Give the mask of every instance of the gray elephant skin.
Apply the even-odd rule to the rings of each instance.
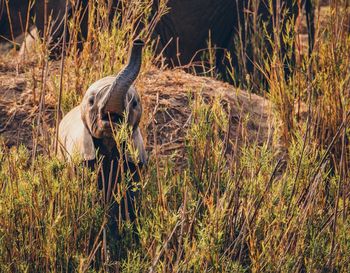
[[[134,182],[139,182],[139,175],[138,170],[147,163],[147,156],[139,126],[142,113],[142,107],[140,98],[133,84],[140,71],[141,63],[143,42],[137,39],[133,44],[128,64],[121,70],[117,76],[109,76],[101,79],[92,84],[86,92],[80,104],[69,112],[61,121],[59,127],[59,140],[61,156],[65,157],[68,160],[77,153],[89,167],[95,168],[100,161],[102,168],[98,171],[99,189],[104,190],[105,200],[113,200],[112,190],[121,178],[117,171],[120,160],[123,162],[124,173],[130,172],[131,180],[128,186],[135,188]],[[134,148],[137,150],[139,158],[137,161],[131,159],[124,149],[124,142],[121,152],[117,147],[116,143],[113,137],[113,130],[125,119],[127,123],[132,129],[132,140]],[[118,205],[112,206],[112,210],[111,214],[115,216],[119,219],[129,219],[133,222],[136,216],[134,207],[137,193],[133,190],[128,189],[126,192],[126,198],[121,201],[121,209],[122,215],[118,214]]]
[[[249,26],[253,26],[252,17],[252,12],[247,11],[254,11],[253,1],[245,0],[195,0],[189,1],[169,0],[168,5],[170,8],[170,12],[164,15],[156,27],[154,36],[159,36],[160,42],[159,52],[165,48],[164,53],[169,62],[170,66],[185,66],[191,62],[201,64],[203,49],[207,48],[209,39],[211,40],[211,44],[216,46],[215,55],[217,72],[221,74],[224,79],[230,81],[230,75],[228,75],[227,70],[230,66],[225,57],[225,52],[229,52],[233,59],[234,70],[252,74],[255,68],[251,60],[254,60],[253,46],[251,43],[252,31]],[[300,11],[297,0],[280,0],[281,14],[285,14],[283,19],[281,29],[284,34],[286,31],[287,21],[295,22]],[[261,19],[258,23],[261,30],[266,23],[268,33],[273,34],[273,20],[277,20],[271,14],[269,10],[269,4],[270,0],[260,0],[256,8],[257,16]],[[309,42],[310,51],[313,46],[314,29],[312,0],[302,0],[301,7],[305,8],[308,20]],[[287,77],[292,71],[288,68],[294,66],[295,56],[287,54],[290,51],[294,52],[294,44],[291,46],[283,42],[282,33],[280,39],[281,43],[282,58],[285,60],[285,70]],[[246,71],[242,71],[242,63],[239,64],[238,53],[234,43],[241,38],[244,55],[243,60],[246,64]],[[265,43],[267,55],[271,55],[273,50],[266,38]],[[276,14],[277,1],[273,0],[272,3],[274,10],[274,14]],[[201,72],[201,65],[199,65],[197,71]]]
[[[225,57],[225,52],[230,52],[235,71],[239,71],[241,76],[247,73],[252,74],[256,69],[253,62],[262,56],[255,56],[251,39],[253,35],[251,28],[245,26],[253,25],[251,11],[255,9],[251,6],[254,1],[242,0],[169,0],[168,5],[170,9],[168,13],[163,16],[157,25],[153,34],[154,39],[159,39],[158,53],[162,52],[167,61],[169,66],[186,66],[191,62],[199,64],[202,60],[202,54],[207,47],[209,39],[216,48],[215,52],[216,68],[225,80],[230,80],[230,75],[226,72],[230,65]],[[297,0],[280,0],[281,13],[285,15],[281,23],[282,34],[286,32],[287,21],[295,21],[300,11]],[[51,11],[55,20],[55,33],[58,37],[62,32],[62,23],[65,4],[65,0],[48,0],[48,11]],[[259,24],[260,30],[265,22],[268,32],[272,33],[274,15],[269,14],[269,0],[260,0],[256,8],[257,16],[261,19]],[[286,54],[290,51],[294,52],[294,45],[284,43],[281,34],[281,54],[285,64],[285,71],[287,76],[292,72],[295,60],[294,54]],[[314,28],[312,0],[302,0],[301,5],[306,9],[309,37],[309,47],[311,52],[313,45]],[[43,7],[44,0],[37,0],[31,12],[36,18],[36,24],[40,32],[43,33],[44,25]],[[82,19],[82,38],[87,34],[87,15]],[[266,57],[271,56],[273,49],[265,38],[265,45]],[[15,12],[24,5],[19,5],[20,0],[9,1]],[[118,0],[114,0],[111,12],[111,17],[120,8]],[[235,43],[240,38],[244,52],[237,52]],[[153,0],[153,13],[157,10],[160,0]],[[83,8],[87,8],[88,0],[84,0],[80,2]],[[276,14],[277,0],[272,0],[273,7]],[[197,72],[201,72],[202,65],[198,65]],[[1,20],[6,21],[6,16],[3,15]],[[245,55],[239,59],[238,55]],[[243,59],[243,64],[239,61]],[[239,81],[243,79],[234,79]]]
[[[29,6],[29,0],[9,0],[6,5],[6,0],[0,0],[0,42],[12,41],[23,34],[26,30],[27,24],[28,22],[28,28],[33,26],[32,18],[37,12],[38,16],[37,20],[38,28],[44,28],[44,12],[38,12],[45,1],[36,1],[36,4],[31,9]],[[53,3],[52,0],[49,11],[53,11]]]
[[[47,4],[46,8],[48,16],[45,16],[45,0],[9,0],[7,10],[6,0],[0,0],[0,42],[13,41],[19,36],[23,36],[23,32],[28,31],[35,25],[39,31],[41,35],[43,35],[49,15],[51,17],[49,33],[54,37],[51,38],[55,39],[62,35],[63,31],[65,8],[66,0],[47,0]],[[79,2],[83,7],[87,8],[88,0],[82,0]],[[87,24],[87,15],[81,19],[82,26]],[[71,13],[72,7],[69,0],[68,11],[68,17]],[[87,36],[86,28],[82,27],[82,36]]]

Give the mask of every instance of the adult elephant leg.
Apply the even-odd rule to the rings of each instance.
[[[200,61],[201,50],[207,48],[207,41],[209,34],[209,25],[205,12],[209,1],[205,0],[201,5],[196,5],[195,1],[185,1],[171,0],[168,2],[169,12],[162,17],[156,27],[153,36],[155,39],[159,38],[160,46],[157,51],[162,53],[170,67],[182,66],[187,65],[191,62],[196,62]]]
[[[282,23],[282,27],[280,35],[281,51],[281,56],[283,61],[284,67],[284,71],[285,79],[289,80],[292,75],[294,71],[296,62],[295,49],[295,25],[297,18],[299,14],[299,8],[298,4],[296,0],[284,0],[281,9],[281,13],[282,17],[281,21]],[[290,25],[293,28],[289,28]]]
[[[36,20],[35,23],[41,37],[48,40],[52,45],[56,45],[58,41],[62,41],[62,35],[64,31],[64,24],[66,0],[36,0],[36,4],[34,10]],[[88,9],[88,4],[89,0],[82,0],[74,2],[76,3],[72,7],[72,2],[68,0],[68,6],[67,15],[69,19],[74,18],[76,25],[70,32],[67,32],[66,38],[68,42],[73,37],[78,42],[78,46],[81,45],[81,41],[87,37],[88,18],[89,14]],[[58,47],[58,51],[60,51],[60,47]]]
[[[251,75],[251,83],[255,90],[264,89],[268,89],[268,80],[266,77],[265,68],[266,63],[270,65],[274,49],[274,44],[276,40],[274,29],[276,20],[275,18],[276,12],[275,7],[275,0],[273,0],[273,11],[270,10],[270,0],[262,0],[250,1],[246,0],[245,3],[244,10],[251,11],[247,14],[244,14],[244,21],[246,26],[244,35],[245,37],[246,59],[247,73]]]
[[[156,41],[156,46],[155,51],[157,55],[163,54],[161,55],[166,58],[166,64],[172,67],[179,66],[180,62],[177,57],[177,45],[176,41],[178,40],[179,35],[177,31],[176,27],[170,14],[166,14],[161,17],[160,22],[158,22],[152,34],[152,39]],[[156,11],[158,8],[158,4],[154,4],[153,11]]]
[[[308,52],[310,58],[311,56],[314,45],[315,28],[314,21],[314,8],[312,2],[312,0],[305,0],[305,7],[307,23],[308,35],[308,45],[309,47]]]
[[[226,46],[216,50],[216,74],[220,76],[221,79],[230,83],[236,83],[240,81],[240,75],[242,75],[242,68],[239,61],[238,54],[236,49],[236,45],[234,41],[238,35],[237,31],[233,31],[227,41]]]
[[[12,0],[7,2],[6,0],[0,0],[0,43],[5,42],[12,41],[20,43],[24,36],[24,32],[31,26],[29,6],[30,0]]]
[[[286,43],[284,42],[283,35],[286,35],[288,30],[288,24],[290,23],[294,26],[301,10],[299,8],[298,1],[294,0],[290,1],[285,0],[286,15],[282,22],[283,22],[283,26],[281,35],[281,43],[282,57],[284,61],[285,73],[286,79],[289,79],[295,68],[296,59],[295,54],[295,50],[294,27],[292,30],[292,38],[293,40]],[[303,0],[301,3],[301,8],[305,8],[307,25],[308,37],[308,56],[311,57],[314,45],[314,37],[315,33],[314,20],[314,10],[312,0]]]
[[[47,0],[49,1],[42,0],[38,0],[35,5],[34,11],[35,11],[36,20],[35,22],[41,36],[50,35],[54,36],[57,33],[61,33],[63,27],[64,21],[65,10],[66,0]],[[69,10],[71,7],[69,4]]]
[[[217,72],[222,78],[222,79],[231,83],[239,83],[247,72],[246,61],[246,47],[245,30],[244,4],[245,1],[237,0],[233,0],[231,5],[227,12],[224,24],[231,26],[227,28],[226,34],[221,40],[217,37],[214,39],[221,41],[216,52],[216,68]],[[216,32],[216,36],[220,36],[220,30]],[[218,26],[218,30],[222,27]]]
[[[247,86],[247,87],[254,88],[254,90],[258,90],[267,86],[267,80],[264,71],[260,71],[265,68],[265,63],[270,61],[273,51],[273,47],[270,41],[274,39],[273,34],[273,21],[272,17],[274,13],[271,14],[269,7],[269,0],[253,0],[255,1],[244,0],[239,8],[240,24],[239,31],[241,47],[242,47],[240,54],[242,60],[240,64],[240,69],[243,74],[241,75],[242,79]],[[248,80],[247,75],[251,75]]]
[[[294,26],[299,12],[298,4],[296,0],[272,0],[272,8],[270,5],[270,0],[261,0],[259,5],[258,12],[260,23],[260,28],[265,30],[263,42],[263,52],[259,55],[263,58],[263,62],[271,63],[274,54],[278,54],[283,64],[283,71],[285,79],[288,80],[293,72],[295,65],[295,53],[294,32],[294,28],[290,28],[290,26]]]
[[[234,5],[235,0],[219,0],[215,1],[209,0],[193,0],[189,1],[171,0],[167,3],[170,9],[168,13],[163,16],[157,25],[154,32],[153,37],[155,39],[159,38],[160,42],[160,46],[157,51],[162,53],[167,59],[167,63],[171,66],[182,66],[191,64],[197,66],[197,72],[201,72],[204,53],[208,53],[208,43],[210,42],[213,47],[227,49],[229,38],[234,27],[234,14],[235,10]],[[215,56],[217,57],[222,61],[224,55],[222,52]]]

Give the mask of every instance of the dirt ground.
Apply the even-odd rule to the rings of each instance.
[[[269,127],[269,102],[262,97],[239,90],[228,84],[210,78],[193,76],[180,70],[162,71],[152,68],[145,72],[137,84],[138,89],[142,96],[144,111],[142,122],[142,129],[147,145],[148,151],[153,151],[156,143],[160,157],[174,154],[180,161],[183,156],[186,128],[190,125],[191,117],[191,110],[190,99],[200,95],[210,104],[216,95],[221,97],[223,107],[227,109],[230,104],[230,138],[232,142],[247,141],[255,141],[262,142],[271,137],[271,131]],[[36,135],[45,134],[34,128],[40,119],[52,134],[55,121],[55,100],[46,98],[45,109],[41,112],[39,108],[38,98],[40,90],[32,84],[30,64],[23,68],[17,65],[16,58],[11,55],[0,58],[0,135],[9,147],[23,144],[31,150]],[[247,127],[248,132],[241,130],[239,124],[249,114],[250,118]],[[53,69],[58,69],[58,65],[52,65]],[[51,141],[49,135],[46,140]]]
[[[228,132],[232,145],[239,144],[246,141],[251,142],[257,141],[258,144],[271,140],[273,131],[270,126],[271,120],[271,106],[268,100],[260,96],[253,94],[249,94],[245,91],[237,89],[230,85],[207,77],[199,77],[191,75],[179,70],[171,71],[160,71],[155,69],[146,73],[143,78],[138,84],[145,106],[145,115],[144,122],[147,139],[147,147],[149,151],[154,150],[156,140],[157,147],[161,156],[167,156],[176,152],[176,158],[181,161],[184,151],[184,143],[186,130],[190,124],[191,118],[191,109],[190,100],[198,96],[203,97],[204,101],[211,104],[217,95],[220,99],[221,105],[229,117],[229,125]],[[243,130],[242,127],[243,119],[249,116],[249,121]]]
[[[250,141],[257,140],[261,143],[271,138],[272,131],[270,127],[270,103],[264,98],[239,90],[228,84],[204,77],[197,77],[178,70],[169,71],[162,71],[152,68],[138,81],[137,86],[142,96],[145,109],[142,124],[143,135],[145,136],[148,150],[153,151],[156,143],[160,154],[165,156],[176,153],[178,158],[182,157],[183,153],[185,132],[190,123],[191,117],[191,108],[189,104],[189,97],[194,97],[200,94],[210,103],[215,95],[222,97],[223,107],[231,104],[230,121],[230,139],[240,141]],[[52,132],[55,122],[55,99],[45,97],[45,109],[40,110],[38,100],[40,92],[37,86],[33,86],[33,74],[31,64],[18,65],[16,52],[4,53],[5,48],[0,49],[0,138],[3,138],[7,146],[17,146],[21,143],[33,150],[33,141],[36,135],[42,135],[46,133],[33,129],[37,123],[43,121],[47,129]],[[297,40],[297,49],[307,52],[307,40],[305,19],[303,14],[300,23],[300,34]],[[243,132],[239,127],[241,119],[249,114],[250,119],[247,128],[248,132]],[[321,8],[321,22],[325,19],[330,10],[326,6]],[[58,69],[59,64],[50,64],[52,70]],[[51,137],[47,134],[45,142],[49,142]]]
[[[27,80],[24,71],[18,70],[15,64],[10,62],[8,63],[0,63],[0,135],[4,138],[5,142],[8,146],[19,145],[21,142],[31,148],[31,141],[32,137],[31,130],[31,124],[34,118],[28,110],[28,107],[24,107],[27,103],[25,99],[25,95],[28,90]]]

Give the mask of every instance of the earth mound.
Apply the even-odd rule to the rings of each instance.
[[[157,145],[157,152],[159,156],[167,156],[173,153],[181,162],[184,154],[184,143],[187,129],[191,122],[192,109],[191,104],[194,98],[202,97],[205,102],[211,104],[217,96],[229,117],[229,139],[236,147],[243,141],[263,143],[271,139],[270,114],[270,104],[268,100],[262,97],[236,88],[230,85],[208,77],[200,77],[188,74],[180,70],[161,70],[153,67],[142,74],[137,83],[137,87],[142,96],[144,111],[141,127],[146,140],[147,148],[151,153]],[[21,68],[13,61],[0,61],[0,134],[8,147],[17,146],[22,143],[29,149],[33,149],[33,140],[38,133],[33,130],[33,126],[41,119],[49,131],[55,126],[55,98],[48,93],[45,98],[45,107],[40,109],[38,101],[40,90],[31,84],[28,71],[30,67]],[[248,121],[243,129],[242,123],[248,116]],[[59,65],[52,64],[53,69],[58,69]]]

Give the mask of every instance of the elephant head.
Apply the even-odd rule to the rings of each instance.
[[[59,127],[59,140],[62,146],[61,152],[65,155],[71,155],[74,153],[79,153],[85,161],[95,160],[97,151],[96,143],[103,143],[106,153],[114,147],[115,143],[113,137],[113,128],[116,124],[121,123],[126,117],[128,125],[132,127],[132,137],[134,146],[138,151],[140,162],[146,164],[147,157],[139,127],[139,124],[142,113],[142,107],[139,95],[132,84],[138,76],[141,66],[143,41],[139,40],[135,40],[133,44],[128,63],[116,77],[110,76],[101,79],[92,84],[86,92],[80,105],[71,110],[62,120]]]

